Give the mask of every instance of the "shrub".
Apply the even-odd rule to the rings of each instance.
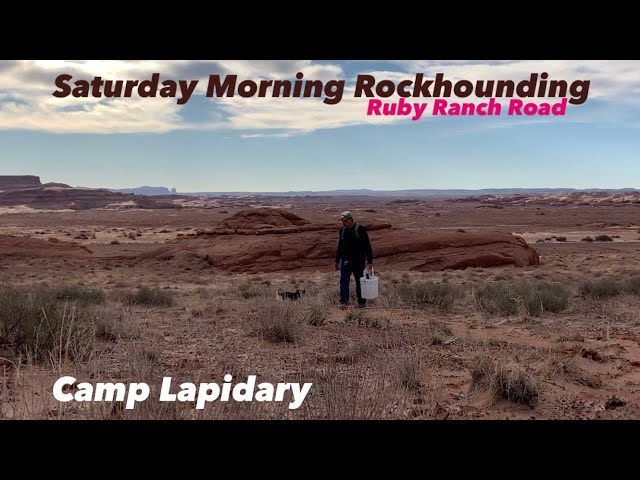
[[[175,301],[173,294],[171,292],[161,289],[158,287],[143,287],[134,292],[127,293],[124,298],[125,303],[132,305],[167,307],[174,305]]]
[[[0,290],[0,344],[7,348],[17,356],[24,355],[36,362],[46,362],[59,363],[65,360],[84,360],[89,357],[93,349],[95,338],[95,315],[92,310],[77,303],[59,299],[52,290],[44,288],[31,289],[2,286]]]
[[[390,326],[391,322],[389,318],[382,316],[369,316],[363,311],[357,310],[359,311],[351,311],[347,313],[345,318],[345,322],[350,323],[354,323],[360,326],[368,327],[373,328],[386,328]]]
[[[398,381],[402,387],[408,390],[418,390],[421,385],[420,378],[420,370],[421,364],[420,359],[416,353],[410,353],[402,356],[398,361],[396,367],[396,374]]]
[[[624,283],[624,288],[627,293],[638,294],[640,294],[640,276],[637,276],[626,279]]]
[[[291,303],[273,301],[265,304],[261,304],[258,308],[258,313],[255,322],[253,333],[259,335],[266,340],[275,343],[292,343],[296,341],[300,333],[301,321],[298,315],[299,310]]]
[[[449,283],[440,283],[418,282],[411,284],[399,284],[395,287],[397,295],[401,303],[409,304],[417,307],[434,306],[442,310],[450,310],[456,299],[460,296],[457,288]]]
[[[252,283],[248,282],[244,282],[238,286],[237,292],[242,298],[247,299],[259,297],[265,297],[267,293],[267,289],[262,285],[258,284],[256,285]]]
[[[451,330],[445,323],[440,320],[431,319],[429,322],[429,333],[428,331],[430,345],[444,345],[446,341],[451,339],[453,335]]]
[[[95,334],[97,339],[109,342],[115,342],[121,339],[136,339],[140,338],[140,331],[139,326],[131,322],[126,310],[124,307],[116,308],[112,306],[101,306],[96,310],[95,325]]]
[[[309,308],[307,312],[307,323],[313,326],[321,326],[325,323],[327,316],[327,312],[325,307],[318,303],[313,303]]]
[[[583,241],[588,242],[592,242],[594,241],[592,237],[591,236],[587,236],[580,240]]]
[[[481,357],[477,361],[471,373],[472,377],[472,384],[473,388],[484,387],[488,388],[495,395],[513,402],[528,405],[533,407],[538,403],[539,392],[536,379],[530,374],[520,365],[514,362],[507,362],[501,359],[495,360],[485,357]]]
[[[581,287],[581,293],[598,299],[614,297],[623,293],[623,285],[618,281],[612,278],[600,278],[600,279],[584,282]]]
[[[523,282],[512,284],[501,282],[485,285],[475,290],[474,295],[477,307],[483,312],[494,315],[512,315],[518,313],[525,313],[532,316],[539,316],[544,310],[556,313],[563,311],[568,307],[570,292],[562,285],[558,283],[542,282],[531,283]]]
[[[597,235],[594,240],[603,242],[606,241],[613,241],[612,237],[602,234],[604,235]]]
[[[91,304],[101,304],[106,298],[104,291],[99,289],[95,289],[78,286],[61,286],[63,287],[54,288],[52,292],[56,299],[62,300],[73,301],[86,305]]]

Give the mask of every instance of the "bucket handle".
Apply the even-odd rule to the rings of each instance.
[[[375,276],[375,274],[373,266],[372,266],[365,268],[365,275],[369,269],[371,271],[371,275],[374,276]],[[367,277],[368,279],[368,276]]]

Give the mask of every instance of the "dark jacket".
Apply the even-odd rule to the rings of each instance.
[[[358,235],[356,236],[354,232],[356,223],[352,228],[341,227],[339,231],[339,237],[335,260],[337,264],[342,259],[346,261],[364,264],[365,262],[372,263],[373,258],[372,249],[368,233],[365,227],[360,224],[358,228]]]

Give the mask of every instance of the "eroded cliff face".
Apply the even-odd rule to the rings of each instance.
[[[17,190],[33,188],[38,188],[43,186],[38,176],[28,175],[0,175],[0,192],[13,190]]]
[[[106,189],[74,188],[62,183],[50,183],[42,184],[39,177],[26,175],[24,176],[0,176],[0,206],[24,206],[36,209],[50,209],[54,210],[65,209],[78,210],[96,208],[147,208],[151,209],[162,208],[182,208],[170,199],[114,192]]]

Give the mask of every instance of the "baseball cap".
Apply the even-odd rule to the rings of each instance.
[[[351,218],[352,218],[352,213],[349,211],[344,211],[340,216],[340,220],[345,220]]]

